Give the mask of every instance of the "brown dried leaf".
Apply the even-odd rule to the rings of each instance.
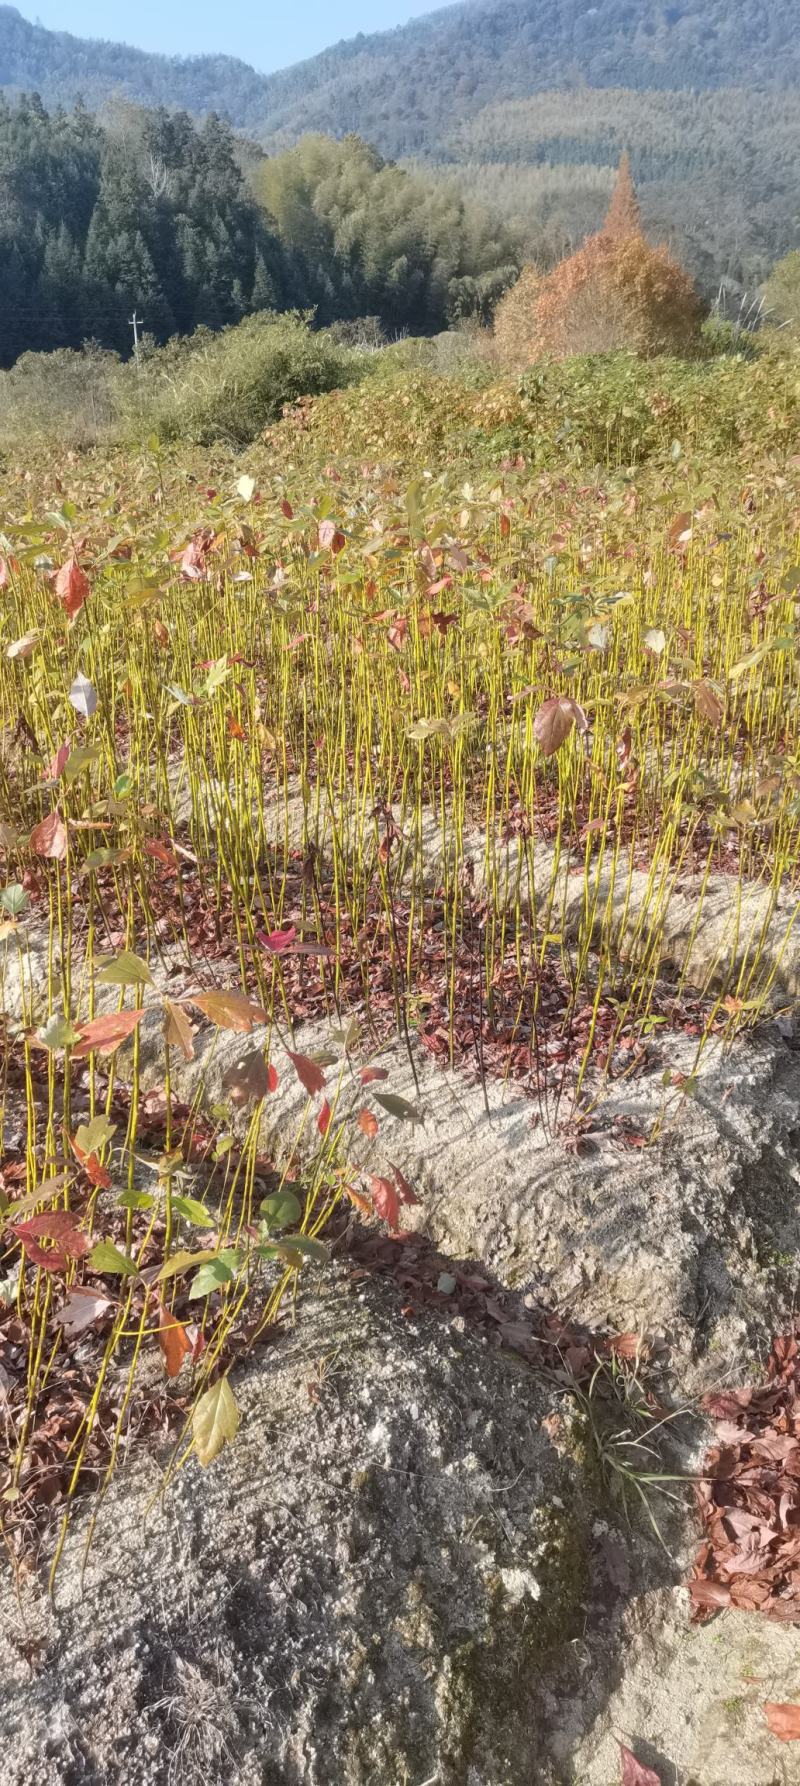
[[[112,1306],[112,1299],[102,1292],[87,1286],[75,1286],[70,1292],[63,1305],[54,1317],[55,1323],[62,1326],[67,1337],[73,1338],[79,1335]]]
[[[214,991],[189,995],[190,1001],[212,1022],[218,1027],[241,1033],[250,1033],[255,1023],[269,1023],[268,1012],[236,990],[223,991]]]
[[[241,1106],[251,1101],[261,1101],[276,1087],[271,1082],[270,1075],[273,1071],[267,1064],[260,1049],[253,1049],[234,1061],[223,1075],[222,1086],[234,1105]]]
[[[704,679],[694,684],[694,700],[697,713],[717,730],[721,727],[724,715],[724,709],[722,701],[712,685]]]
[[[67,829],[57,807],[34,827],[30,835],[30,847],[35,854],[43,858],[61,861],[66,859],[68,846]]]
[[[187,1062],[194,1058],[193,1032],[190,1020],[183,1007],[165,997],[164,1001],[164,1033],[167,1044],[180,1048],[184,1058]]]

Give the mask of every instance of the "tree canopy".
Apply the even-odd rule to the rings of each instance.
[[[254,175],[254,186],[275,224],[293,270],[296,302],[316,308],[319,321],[376,314],[388,329],[435,330],[466,315],[486,321],[496,300],[515,277],[519,263],[517,246],[507,226],[497,226],[486,210],[468,205],[457,191],[387,163],[356,135],[337,142],[323,136],[309,136],[281,156],[264,160]]]
[[[582,248],[542,278],[534,268],[526,268],[517,284],[498,305],[495,322],[495,340],[501,357],[511,364],[526,365],[542,357],[629,349],[644,354],[684,353],[696,345],[703,307],[690,278],[663,247],[652,247],[645,237],[628,157],[623,157],[603,228],[589,238]]]
[[[124,101],[111,106],[102,125],[83,108],[49,114],[35,96],[10,103],[0,98],[0,363],[10,365],[23,351],[78,347],[87,338],[120,352],[130,352],[133,310],[158,342],[205,327],[218,330],[258,310],[314,308],[319,324],[373,313],[391,330],[435,331],[463,315],[485,317],[520,265],[511,232],[451,190],[387,164],[359,139],[312,138],[270,162],[257,152],[244,153],[229,125],[212,114],[199,126],[185,113],[141,110]]]

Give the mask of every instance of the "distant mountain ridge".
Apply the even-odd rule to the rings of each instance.
[[[25,20],[15,7],[0,4],[0,90],[37,92],[47,106],[72,106],[79,97],[93,110],[115,92],[146,106],[173,105],[200,115],[219,109],[234,125],[256,127],[265,112],[267,78],[237,58],[209,55],[174,58],[143,51],[122,43],[80,38],[69,33],[52,31]],[[236,94],[235,117],[219,95]]]
[[[584,0],[464,0],[391,31],[346,40],[305,62],[271,75],[259,74],[246,63],[224,55],[170,58],[108,42],[85,40],[29,23],[14,7],[0,5],[0,88],[37,90],[46,104],[72,104],[79,94],[92,107],[117,91],[142,104],[179,106],[200,114],[212,109],[267,141],[288,142],[311,128],[339,135],[356,130],[390,155],[421,154],[436,157],[453,128],[488,105],[555,88],[712,89],[731,86],[767,90],[800,86],[800,45],[794,0],[601,0],[587,7]]]

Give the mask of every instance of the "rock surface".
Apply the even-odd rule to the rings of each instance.
[[[190,1462],[155,1505],[164,1459],[134,1453],[111,1484],[81,1577],[91,1507],[77,1508],[51,1607],[35,1584],[0,1592],[0,1738],[7,1786],[336,1786],[617,1786],[621,1739],[670,1786],[800,1786],[800,1744],[782,1745],[767,1732],[763,1701],[800,1699],[795,1633],[740,1614],[692,1629],[682,1580],[695,1538],[690,1515],[667,1518],[670,1561],[644,1518],[632,1530],[573,1429],[562,1391],[553,1380],[435,1316],[403,1317],[395,1291],[370,1281],[356,1289],[335,1272],[308,1285],[296,1330],[279,1338],[236,1382],[243,1429],[208,1473]],[[415,1051],[416,1080],[401,1042],[380,1050],[388,1088],[419,1107],[418,1125],[384,1115],[376,1144],[354,1134],[350,1156],[375,1171],[394,1160],[421,1196],[410,1217],[453,1260],[478,1260],[504,1287],[591,1325],[651,1331],[667,1338],[672,1401],[687,1406],[706,1387],[758,1374],[772,1334],[795,1310],[800,1269],[800,1059],[787,1023],[723,1050],[671,1032],[652,1039],[649,1070],[606,1086],[595,1129],[580,1152],[561,1115],[494,1081],[484,1089]],[[203,1029],[192,1063],[173,1062],[175,1095],[214,1102],[243,1038]],[[264,1139],[281,1158],[303,1145],[306,1096],[279,1051],[280,1088],[265,1110]],[[142,1082],[157,1091],[164,1073],[156,996],[140,1031]],[[5,988],[23,1009],[44,979],[34,951],[23,966],[7,952]],[[330,1102],[358,1091],[358,1075],[343,1055],[327,1071]],[[687,1428],[671,1462],[689,1473],[699,1465],[697,1429]],[[330,1032],[319,1024],[300,1031],[296,1043],[310,1052],[330,1045]],[[695,1081],[692,1097],[665,1092],[664,1075]]]
[[[741,1615],[692,1630],[679,1574],[644,1519],[629,1524],[604,1494],[557,1383],[432,1314],[408,1319],[395,1290],[335,1273],[301,1302],[299,1321],[235,1382],[243,1418],[240,1433],[207,1473],[189,1462],[157,1500],[166,1458],[135,1456],[111,1483],[86,1555],[91,1509],[87,1502],[75,1514],[51,1604],[34,1583],[0,1592],[0,1725],[6,1786],[370,1786],[618,1786],[620,1740],[656,1770],[664,1786],[785,1786],[800,1779],[799,1759],[766,1731],[762,1701],[798,1694],[796,1634]]]
[[[4,1786],[59,1786],[68,1782],[131,1786],[193,1780],[325,1786],[437,1779],[446,1786],[556,1779],[546,1755],[541,1684],[583,1625],[590,1597],[591,1515],[579,1468],[556,1450],[542,1422],[553,1403],[553,1390],[513,1359],[433,1319],[404,1319],[397,1297],[374,1283],[354,1293],[335,1283],[304,1302],[297,1330],[271,1347],[238,1384],[243,1424],[236,1441],[205,1475],[190,1462],[157,1506],[147,1509],[160,1480],[155,1461],[141,1457],[115,1480],[104,1503],[80,1587],[88,1508],[76,1517],[57,1579],[54,1611],[30,1589],[18,1608],[7,1593],[0,1621],[0,1696]],[[32,1673],[21,1653],[32,1634],[42,1640]]]

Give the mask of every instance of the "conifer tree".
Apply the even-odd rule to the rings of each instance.
[[[644,234],[627,155],[622,161],[607,217],[600,231],[544,278],[529,266],[496,308],[495,340],[499,356],[509,364],[526,365],[540,357],[628,349],[647,355],[669,352],[689,353],[696,344],[703,308],[692,281],[664,247],[652,248]]]

